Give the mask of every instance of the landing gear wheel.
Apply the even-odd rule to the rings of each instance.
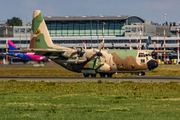
[[[145,74],[145,72],[139,72],[138,75],[140,76],[144,76]]]
[[[145,74],[145,72],[142,72],[143,77]]]
[[[112,77],[112,75],[114,74],[111,73],[107,74],[107,77]]]
[[[96,74],[91,74],[91,77],[96,77]]]
[[[89,77],[89,74],[84,74],[83,73],[84,77]]]
[[[137,74],[140,76],[142,76],[142,73],[140,72]]]
[[[105,77],[106,74],[104,73],[100,73],[100,77]]]

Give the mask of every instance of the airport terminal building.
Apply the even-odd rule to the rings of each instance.
[[[46,23],[51,37],[64,36],[102,36],[103,34],[103,22],[104,24],[104,35],[107,36],[125,36],[125,25],[129,25],[132,23],[144,23],[144,20],[138,17],[134,16],[91,16],[73,17],[68,16],[64,17],[44,17],[44,19]]]

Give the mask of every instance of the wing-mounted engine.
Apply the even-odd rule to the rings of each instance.
[[[98,52],[94,50],[93,49],[93,53],[94,51],[97,57],[95,58],[96,60],[96,65],[98,65],[100,57],[106,58],[102,53],[100,48],[99,52]]]
[[[73,58],[74,59],[75,58],[75,60],[68,60],[69,64],[70,63],[80,64],[87,61],[86,54],[85,50],[84,52],[82,48],[78,49],[77,50],[75,46],[74,48],[76,51],[72,53],[71,52],[70,58]],[[83,58],[83,60],[81,59],[79,58]],[[74,57],[74,56],[75,56],[75,57]]]
[[[76,53],[77,55],[75,63],[78,64],[78,61],[81,56],[84,60],[85,61],[87,61],[86,54],[83,50],[82,52],[82,47],[79,51],[78,49]]]
[[[17,57],[17,53],[12,53],[11,55],[15,57],[16,55]]]
[[[156,55],[157,57],[157,52],[155,52],[155,50],[151,52],[151,55],[154,60]]]

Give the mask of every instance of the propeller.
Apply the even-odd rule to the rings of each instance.
[[[152,57],[154,58],[157,54],[157,52],[155,52],[155,49],[151,54]]]
[[[86,52],[82,52],[82,48],[81,47],[79,51],[78,48],[76,53],[77,55],[75,63],[77,64],[78,61],[80,57],[83,57],[84,60],[87,61],[86,56],[83,54]]]
[[[96,65],[98,65],[100,57],[107,58],[101,53],[101,49],[100,48],[99,52],[98,52],[94,50],[92,51],[95,52],[97,57],[96,60]]]

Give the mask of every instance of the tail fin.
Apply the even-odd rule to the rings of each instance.
[[[33,14],[32,22],[31,35],[30,45],[30,49],[52,49],[54,45],[49,34],[49,32],[45,23],[44,19],[40,10],[35,10]]]
[[[18,49],[11,40],[8,40],[9,51],[10,50],[18,50]]]

